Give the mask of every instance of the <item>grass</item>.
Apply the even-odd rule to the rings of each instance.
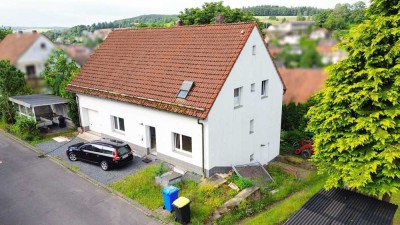
[[[180,189],[179,196],[183,196],[188,198],[192,201],[190,205],[191,211],[191,224],[204,224],[215,209],[234,196],[238,193],[225,185],[217,188],[210,184],[198,184],[194,181],[187,180],[175,185]],[[159,208],[163,205],[162,190],[161,186],[155,183],[155,175],[160,168],[159,164],[158,165],[150,166],[132,175],[127,177],[122,180],[110,185],[113,189],[138,202],[144,206],[152,210]],[[169,219],[173,218],[173,213]]]
[[[279,20],[273,20],[269,19],[269,16],[256,16],[256,18],[258,18],[261,22],[266,23],[271,23],[273,25],[281,24],[282,19],[285,18],[286,18],[287,23],[288,22],[295,21],[297,20],[297,16],[277,16],[275,17]]]
[[[303,190],[307,191],[316,184],[325,180],[325,178],[318,175],[315,171],[311,173],[308,177],[303,180],[298,180],[293,176],[285,172],[279,167],[274,165],[269,165],[268,171],[274,179],[276,183],[271,183],[269,187],[279,190],[274,194],[266,190],[262,190],[262,195],[260,200],[256,201],[233,210],[229,213],[223,216],[218,222],[218,224],[237,224],[240,220],[250,216],[252,216],[263,211],[267,209],[272,205],[277,203],[294,194],[299,191]]]
[[[400,208],[400,193],[393,195],[391,202],[392,203],[398,205]],[[399,208],[396,212],[394,219],[394,220],[393,224],[398,225],[400,224],[400,210]]]
[[[149,209],[154,210],[162,206],[163,204],[162,193],[161,195],[162,187],[155,183],[156,170],[160,169],[158,165],[154,165],[145,168],[139,171],[132,175],[128,176],[122,180],[112,184],[111,185],[112,188],[120,192],[126,196],[138,202]]]
[[[76,133],[77,134],[75,129],[67,129],[67,130],[60,132],[47,135],[39,135],[41,136],[37,139],[30,142],[30,144],[35,145],[52,140],[54,137],[63,136],[69,138],[71,138],[76,137]]]
[[[244,221],[244,224],[250,225],[263,224],[268,225],[281,224],[297,211],[314,195],[323,188],[325,181],[320,179],[317,183],[314,183],[309,186],[306,186],[303,190],[299,191],[282,201],[277,203],[263,212],[254,217],[251,218]]]

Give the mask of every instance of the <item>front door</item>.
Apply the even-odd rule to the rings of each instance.
[[[149,143],[150,153],[155,155],[157,154],[156,137],[156,132],[155,127],[148,126],[148,132],[147,132],[149,136]]]

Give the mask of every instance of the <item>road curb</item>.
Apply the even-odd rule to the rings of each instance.
[[[164,224],[168,224],[164,221],[160,220],[160,216],[153,211],[146,208],[139,203],[127,197],[121,193],[117,191],[106,185],[99,182],[78,170],[74,170],[67,166],[65,161],[57,158],[50,155],[46,155],[46,153],[42,151],[35,146],[9,133],[1,129],[0,128],[0,132],[9,138],[19,143],[40,155],[45,155],[45,157],[67,170],[71,172],[76,174],[82,178],[99,187],[100,187],[122,199],[130,205],[136,209],[140,211],[147,216],[152,218]]]

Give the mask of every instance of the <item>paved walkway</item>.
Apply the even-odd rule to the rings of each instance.
[[[137,224],[144,225],[149,224],[154,225],[159,223],[148,217],[122,199],[87,181],[75,174],[65,169],[46,158],[37,158],[38,154],[6,137],[3,133],[0,133],[0,224],[26,224],[35,225],[50,224],[54,225],[63,224]]]

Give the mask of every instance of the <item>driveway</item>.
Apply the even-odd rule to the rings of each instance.
[[[125,201],[120,198],[89,182],[49,160],[45,158],[37,158],[38,154],[14,141],[10,139],[0,132],[0,224],[28,224],[32,225],[41,224],[118,224],[159,224],[145,215],[140,211],[130,205]]]
[[[80,171],[84,173],[99,182],[105,184],[110,184],[138,171],[151,164],[151,163],[147,164],[141,161],[141,158],[135,155],[133,161],[125,166],[108,171],[103,171],[99,166],[95,164],[91,164],[84,162],[76,161],[78,162],[72,162],[68,160],[66,153],[67,148],[71,145],[76,143],[83,142],[87,142],[77,137],[67,142],[57,142],[53,140],[36,145],[37,148],[46,153],[52,156],[56,157],[60,157],[64,160],[76,165],[80,166]]]

